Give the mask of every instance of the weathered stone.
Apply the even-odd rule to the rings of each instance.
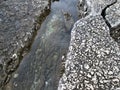
[[[104,8],[117,1],[115,0],[86,0],[86,2],[88,6],[88,7],[91,11],[90,14],[93,15],[97,15],[95,14],[100,15]]]
[[[44,19],[46,14],[42,14],[47,12],[48,14],[50,7],[49,9],[49,4],[50,4],[49,0],[4,0],[0,1],[0,65],[2,65],[2,69],[0,71],[0,87],[9,81],[8,75],[15,71],[19,64],[23,56],[23,52],[28,50],[27,49],[31,44],[34,37],[34,35],[36,32],[36,26],[35,26],[36,21],[35,19],[39,16],[41,16],[43,20]]]
[[[120,23],[120,0],[116,0],[118,1],[113,5],[108,8],[107,7],[106,14],[106,18],[111,25],[111,27],[114,27],[119,25]]]
[[[77,5],[77,0],[62,0],[58,2],[56,1],[51,4],[51,11],[50,13],[42,24],[40,29],[38,31],[34,42],[33,43],[30,51],[29,54],[25,55],[20,65],[16,71],[14,72],[13,76],[10,81],[4,88],[5,90],[9,90],[10,87],[13,90],[56,90],[59,82],[60,76],[63,74],[64,70],[62,66],[62,58],[63,54],[65,57],[68,49],[70,39],[71,29],[72,26],[75,18],[74,18],[73,14],[75,14],[75,15],[77,14],[72,12],[77,12],[76,8],[75,8]],[[67,11],[68,16],[65,16],[65,15]],[[16,57],[15,53],[12,57]],[[69,6],[71,9],[68,10]],[[66,4],[65,5],[65,6],[62,5]]]
[[[71,42],[69,48],[68,54],[67,55],[67,59],[65,63],[65,72],[59,82],[59,85],[58,90],[118,90],[120,86],[120,59],[120,49],[116,41],[119,39],[119,25],[120,24],[119,20],[119,0],[109,0],[111,1],[105,0],[87,0],[86,2],[89,10],[87,11],[90,11],[89,15],[82,19],[76,22],[72,30],[71,37]],[[85,2],[84,0],[80,0],[81,3]],[[112,27],[116,24],[118,25],[117,27]],[[110,28],[112,30],[112,34],[110,30]],[[113,20],[115,22],[112,22],[112,18]],[[107,13],[106,11],[107,8]],[[110,25],[109,23],[110,20]]]
[[[79,16],[82,17],[86,16],[90,14],[91,15],[100,15],[105,7],[106,7],[114,3],[115,2],[117,1],[115,0],[79,0],[78,4],[78,8]]]
[[[107,7],[106,13],[106,17],[105,17],[109,24],[110,24],[111,28],[110,32],[111,36],[118,44],[120,47],[120,0],[116,0],[118,1],[113,5],[108,8]]]
[[[102,19],[101,15],[96,15],[98,16],[90,16],[86,18],[80,19],[82,20],[77,21],[73,28],[71,35],[71,42],[69,47],[69,51],[68,53],[66,62],[65,67],[65,72],[60,80],[58,90],[101,90],[110,90],[115,89],[120,86],[120,76],[119,78],[120,72],[120,50],[117,44],[110,36],[109,29],[103,18]],[[116,82],[116,84],[113,83]],[[92,73],[93,71],[93,75]]]
[[[86,0],[79,0],[77,7],[78,7],[78,14],[80,18],[83,17],[84,17],[90,13],[90,9],[87,4]]]

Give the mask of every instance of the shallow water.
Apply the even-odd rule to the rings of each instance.
[[[46,19],[42,24],[40,30],[39,30],[34,42],[28,55],[25,56],[20,65],[17,71],[15,72],[14,77],[13,77],[8,85],[12,88],[8,90],[56,90],[57,88],[58,82],[61,75],[59,74],[61,74],[62,56],[66,55],[68,48],[70,40],[70,36],[71,28],[76,20],[78,19],[77,6],[77,1],[79,0],[59,0],[61,1],[56,1],[52,3],[51,8],[51,12]],[[64,13],[67,13],[72,16],[70,18],[69,16],[70,21],[66,22],[65,21]],[[71,23],[70,24],[70,25],[67,24]]]

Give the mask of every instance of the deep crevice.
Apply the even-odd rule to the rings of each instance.
[[[117,4],[117,0],[114,1],[114,2],[106,6],[102,11],[101,15],[105,21],[105,22],[111,31],[111,29],[112,27],[108,20],[107,20],[105,16],[106,16],[106,9],[115,4],[116,2]]]
[[[101,14],[103,18],[105,21],[105,22],[109,28],[110,30],[110,35],[118,44],[120,49],[120,24],[114,27],[112,27],[108,20],[107,20],[105,16],[106,16],[106,9],[115,4],[116,2],[117,4],[117,0],[114,0],[116,1],[108,5],[103,9]]]
[[[120,24],[119,24],[116,26],[112,27],[108,20],[106,18],[106,9],[115,4],[116,2],[117,4],[117,0],[114,0],[116,1],[108,5],[103,9],[101,14],[103,18],[105,21],[105,22],[109,28],[110,30],[110,35],[118,44],[120,48]]]

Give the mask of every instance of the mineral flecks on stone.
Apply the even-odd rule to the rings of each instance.
[[[65,67],[65,72],[60,80],[58,90],[113,90],[118,87],[120,86],[120,50],[117,44],[110,36],[109,29],[101,15],[96,15],[98,16],[90,16],[89,18],[85,18],[80,20],[75,24],[71,34],[71,42],[69,47],[69,51],[68,53],[66,62]]]
[[[112,38],[118,43],[118,44],[120,48],[120,0],[116,0],[118,1],[113,5],[108,8],[107,8],[106,12],[106,16],[105,17],[107,21],[108,21],[111,26],[111,28],[110,33]]]
[[[117,35],[118,38],[119,36],[119,26],[120,22],[119,21],[119,0],[92,0],[86,0],[87,4],[90,9],[90,14],[84,18],[81,19],[76,22],[72,30],[71,36],[71,40],[68,53],[67,55],[67,59],[65,63],[65,72],[59,82],[58,90],[118,90],[120,87],[120,51],[119,44],[118,44],[115,39]],[[112,33],[115,33],[112,37],[110,29],[112,29]],[[110,23],[111,27],[109,27],[108,23]],[[117,27],[113,27],[117,25],[119,25]],[[115,34],[116,31],[116,35]]]
[[[111,27],[114,27],[120,25],[120,0],[116,0],[118,1],[113,5],[108,8],[107,7],[106,14],[106,18],[109,22],[111,25]]]
[[[91,15],[100,15],[103,9],[113,3],[117,1],[115,0],[80,0],[82,1],[86,1],[86,3],[90,12]]]

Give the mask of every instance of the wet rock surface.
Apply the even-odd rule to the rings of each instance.
[[[52,4],[49,0],[1,0],[0,3],[0,65],[0,90],[62,90],[120,90],[120,29],[120,19],[119,15],[120,0],[50,0],[54,2]],[[43,22],[44,18],[46,20]],[[66,57],[67,51],[68,53]]]
[[[67,57],[65,64],[65,72],[59,82],[58,90],[119,90],[120,88],[120,57],[119,38],[119,23],[119,12],[117,8],[120,4],[119,5],[119,1],[115,1],[111,0],[112,1],[102,0],[87,0],[88,6],[91,5],[90,9],[91,11],[89,15],[79,20],[75,23],[71,33],[71,40]],[[118,26],[117,27],[113,27],[117,22]],[[111,26],[110,28],[108,24],[108,22]],[[116,21],[112,22],[112,19]],[[116,13],[115,16],[112,14]]]
[[[6,90],[57,90],[58,83],[61,76],[62,76],[63,72],[62,62],[64,61],[64,56],[65,58],[68,48],[70,39],[71,29],[74,23],[78,17],[77,14],[77,0],[60,0],[59,2],[57,1],[51,4],[51,11],[49,15],[46,19],[42,24],[40,29],[39,29],[36,37],[34,41],[29,54],[24,57],[20,65],[17,70],[13,75],[13,77],[10,81],[4,88]]]
[[[67,53],[67,49],[69,45],[70,37],[70,32],[67,32],[65,27],[64,24],[64,20],[62,20],[61,13],[57,13],[54,15],[52,15],[50,21],[47,23],[47,21],[43,23],[47,24],[46,29],[45,28],[41,29],[42,30],[38,33],[40,34],[36,39],[32,47],[30,54],[25,57],[21,63],[21,64],[17,71],[14,75],[18,74],[18,77],[11,79],[10,83],[7,85],[7,89],[9,86],[9,84],[12,84],[12,90],[49,90],[56,90],[57,88],[58,83],[60,76],[60,70],[62,58],[61,57]]]
[[[35,22],[36,22],[35,17],[36,19],[39,15],[44,13],[45,12],[49,12],[49,0],[4,0],[0,1],[0,87],[2,86],[9,81],[9,79],[11,76],[12,72],[14,72],[18,66],[20,62],[20,61],[24,55],[23,56],[24,51],[28,51],[34,37],[35,32],[36,34],[35,27],[36,29]],[[42,19],[44,19],[45,15],[45,13],[43,17]],[[40,27],[40,24],[39,25]]]

